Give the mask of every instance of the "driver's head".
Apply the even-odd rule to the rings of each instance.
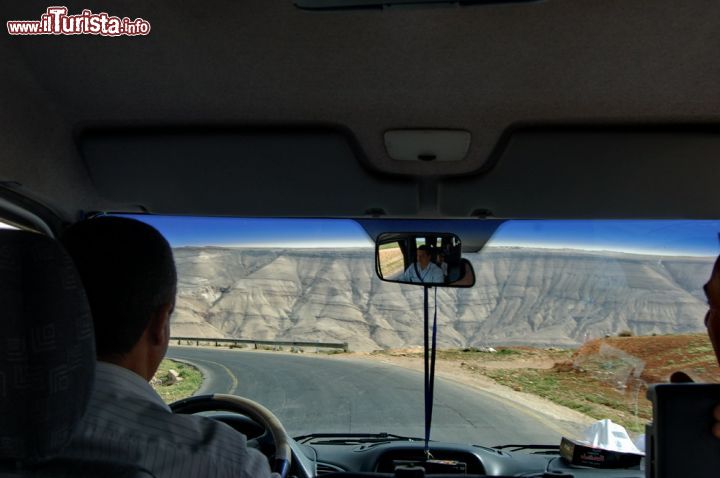
[[[101,217],[80,222],[70,227],[61,240],[75,263],[85,288],[94,322],[97,357],[102,360],[122,364],[131,361],[140,361],[137,365],[142,370],[136,370],[134,366],[128,367],[149,379],[154,373],[167,348],[169,337],[169,319],[174,307],[177,278],[172,252],[168,243],[156,229],[142,222],[126,218],[112,217]]]
[[[423,268],[427,267],[428,263],[430,262],[431,256],[431,252],[429,246],[425,245],[420,245],[417,250],[417,261]]]

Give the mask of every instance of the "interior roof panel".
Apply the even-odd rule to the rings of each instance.
[[[689,202],[707,198],[682,172],[674,190],[660,178],[663,194],[648,190],[644,201],[639,192],[652,186],[647,181],[633,189],[628,178],[608,177],[586,188],[588,175],[602,169],[591,154],[563,163],[541,154],[523,169],[512,164],[485,177],[473,176],[433,192],[432,183],[441,175],[473,175],[487,163],[504,132],[516,124],[720,124],[720,62],[716,61],[720,43],[720,3],[713,0],[586,0],[549,0],[526,4],[313,13],[295,8],[290,0],[130,1],[112,4],[98,0],[64,2],[75,14],[83,9],[149,20],[153,29],[147,37],[44,36],[23,38],[0,34],[0,58],[5,66],[0,83],[0,155],[0,181],[18,183],[17,191],[39,201],[70,221],[81,211],[138,208],[135,184],[116,185],[111,197],[96,189],[75,146],[73,134],[95,127],[202,125],[333,124],[349,128],[359,144],[369,168],[392,175],[408,175],[425,186],[406,190],[381,181],[353,190],[355,195],[344,202],[319,204],[311,197],[294,196],[293,203],[268,202],[261,211],[273,216],[295,211],[313,215],[356,214],[359,208],[383,207],[400,215],[465,215],[473,208],[489,208],[508,215],[599,215],[656,217],[684,213],[720,216],[720,202],[689,206]],[[467,160],[453,164],[392,161],[385,150],[383,134],[386,130],[412,127],[464,129],[473,135]],[[194,185],[205,194],[202,210],[242,215],[257,211],[246,202],[228,202],[232,194],[209,194],[216,186],[197,176]],[[2,3],[1,9],[5,19],[38,19],[49,4],[30,1]],[[562,188],[553,192],[525,184],[544,200],[520,201],[511,185],[531,180],[509,176],[533,170],[533,181]],[[718,176],[714,166],[698,159],[693,166],[703,185]],[[344,182],[364,184],[365,166],[347,170]],[[245,186],[250,190],[270,183],[282,168],[267,169],[268,176]],[[209,179],[222,174],[209,163],[205,167]],[[638,177],[643,165],[637,163],[633,177]],[[160,209],[161,197],[148,206]],[[547,168],[534,163],[550,160]]]
[[[525,218],[559,217],[564,218],[712,218],[718,215],[718,179],[720,175],[720,128],[557,128],[524,128],[509,134],[507,144],[491,172],[486,175],[446,181],[440,185],[439,202],[442,215],[456,216],[469,215],[474,210],[483,210],[496,217]]]

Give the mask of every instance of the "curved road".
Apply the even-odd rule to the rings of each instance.
[[[325,432],[385,432],[418,437],[424,437],[423,374],[389,364],[370,361],[325,358],[307,355],[179,347],[172,347],[166,356],[191,362],[199,366],[205,374],[205,382],[198,393],[232,393],[258,401],[274,412],[283,423],[291,436]],[[457,383],[436,377],[432,440],[486,445],[515,444],[559,444],[561,432],[558,426],[538,413],[501,400],[495,396]]]

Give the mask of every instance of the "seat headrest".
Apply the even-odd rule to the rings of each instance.
[[[86,408],[93,386],[95,367],[94,335],[90,311],[82,284],[71,259],[59,243],[45,236],[24,231],[0,230],[0,335],[0,461],[14,461],[19,464],[33,464],[52,458],[68,443]]]

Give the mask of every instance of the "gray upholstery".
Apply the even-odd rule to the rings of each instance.
[[[41,235],[23,231],[0,230],[0,317],[3,332],[0,338],[0,463],[9,468],[30,467],[56,456],[68,442],[87,405],[93,385],[95,359],[92,320],[82,285],[70,258],[56,241]]]

